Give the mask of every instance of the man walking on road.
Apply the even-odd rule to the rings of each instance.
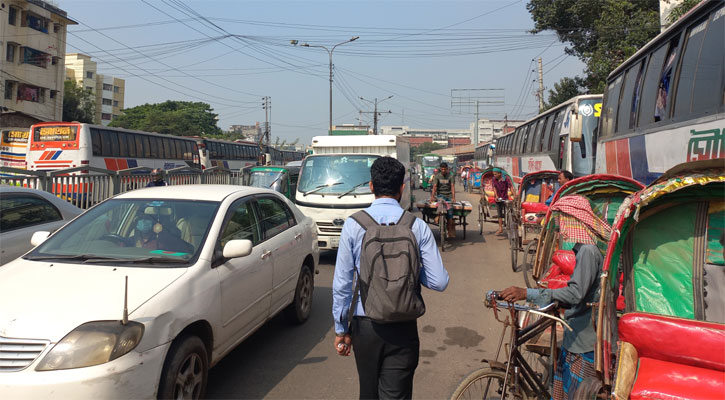
[[[399,204],[404,186],[405,167],[398,161],[390,157],[381,157],[374,162],[371,168],[370,188],[376,199],[369,208],[348,218],[343,226],[333,280],[333,314],[336,335],[334,346],[339,355],[348,356],[354,350],[359,379],[361,399],[411,399],[414,373],[418,363],[420,345],[416,320],[425,310],[420,293],[421,285],[440,292],[447,287],[449,278],[443,264],[432,233],[425,223],[402,209]],[[401,289],[389,284],[393,278],[398,282],[407,282],[411,289],[404,301],[395,301],[395,309],[388,320],[380,317],[380,311],[389,305],[392,297],[379,296],[380,282],[387,282],[386,293],[399,293]],[[391,250],[384,247],[402,245],[413,248],[408,257],[403,257],[396,248],[397,257],[386,257]],[[367,231],[381,235],[392,230],[398,235],[385,240],[379,240]],[[411,265],[406,269],[398,270],[393,266],[407,265],[408,260]],[[372,255],[369,248],[379,246],[379,253]],[[381,280],[378,275],[387,275],[388,281]],[[393,277],[393,270],[397,270],[400,275]]]

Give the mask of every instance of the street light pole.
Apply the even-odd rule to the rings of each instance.
[[[329,50],[326,46],[320,45],[311,45],[307,43],[304,43],[299,46],[306,47],[312,47],[321,48],[327,51],[329,56],[329,130],[328,134],[332,134],[332,98],[333,76],[333,70],[332,55],[336,47],[357,40],[360,36],[355,36],[350,39],[343,42],[336,44]],[[299,42],[296,40],[292,40],[291,43],[296,46]]]

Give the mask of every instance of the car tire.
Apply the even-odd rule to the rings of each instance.
[[[308,319],[311,312],[314,288],[314,283],[312,274],[309,267],[306,264],[302,266],[295,291],[293,302],[284,310],[285,316],[290,323],[297,324],[302,324]]]
[[[200,338],[196,336],[185,336],[178,339],[172,344],[163,366],[157,397],[161,399],[191,398],[196,399],[203,398],[208,378],[208,356],[206,347]]]

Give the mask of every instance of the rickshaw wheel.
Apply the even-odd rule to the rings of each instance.
[[[511,246],[511,258],[512,268],[513,272],[517,272],[518,260],[518,248],[516,248],[512,243]],[[511,243],[512,239],[510,239]]]
[[[533,264],[535,260],[536,256],[537,247],[538,239],[535,239],[528,243],[524,250],[523,261],[521,269],[523,274],[524,280],[527,288],[536,288],[537,286],[535,281],[532,276]]]
[[[447,217],[444,213],[439,216],[439,220],[440,242],[440,251],[443,252],[445,251],[444,247],[447,234]]]
[[[479,230],[479,234],[482,235],[483,233],[483,225],[485,221],[485,216],[483,212],[482,206],[479,203],[478,208],[478,216]]]

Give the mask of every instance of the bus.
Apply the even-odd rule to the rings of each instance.
[[[610,74],[605,89],[596,165],[596,172],[622,175],[649,184],[665,171],[682,162],[725,158],[725,58],[725,1],[704,1],[647,44]]]
[[[419,155],[418,158],[420,167],[419,169],[420,173],[421,185],[420,185],[423,190],[428,191],[432,189],[429,183],[431,177],[434,175],[434,171],[439,167],[442,159],[440,155],[429,153],[431,154],[427,154]]]
[[[474,153],[473,165],[478,168],[483,169],[493,165],[494,161],[494,157],[496,145],[493,143],[485,143],[480,145],[475,148]]]
[[[544,170],[570,170],[576,178],[594,173],[595,168],[596,144],[598,127],[602,106],[602,95],[581,95],[568,100],[528,120],[513,132],[498,139],[494,159],[495,165],[504,169],[511,175],[515,183],[520,183],[522,177],[528,173]]]
[[[257,164],[261,151],[257,144],[250,142],[234,142],[222,140],[187,137],[153,133],[74,122],[46,122],[33,125],[30,130],[29,147],[27,161],[29,170],[52,170],[84,166],[88,166],[112,170],[120,170],[137,167],[162,168],[166,170],[186,166],[201,169],[213,167],[223,167],[235,171],[245,166]]]
[[[21,169],[26,169],[26,157],[29,134],[29,128],[2,128],[0,131],[0,166]]]
[[[441,157],[441,161],[447,163],[449,169],[454,175],[457,174],[458,169],[458,157],[456,156],[445,155]]]

